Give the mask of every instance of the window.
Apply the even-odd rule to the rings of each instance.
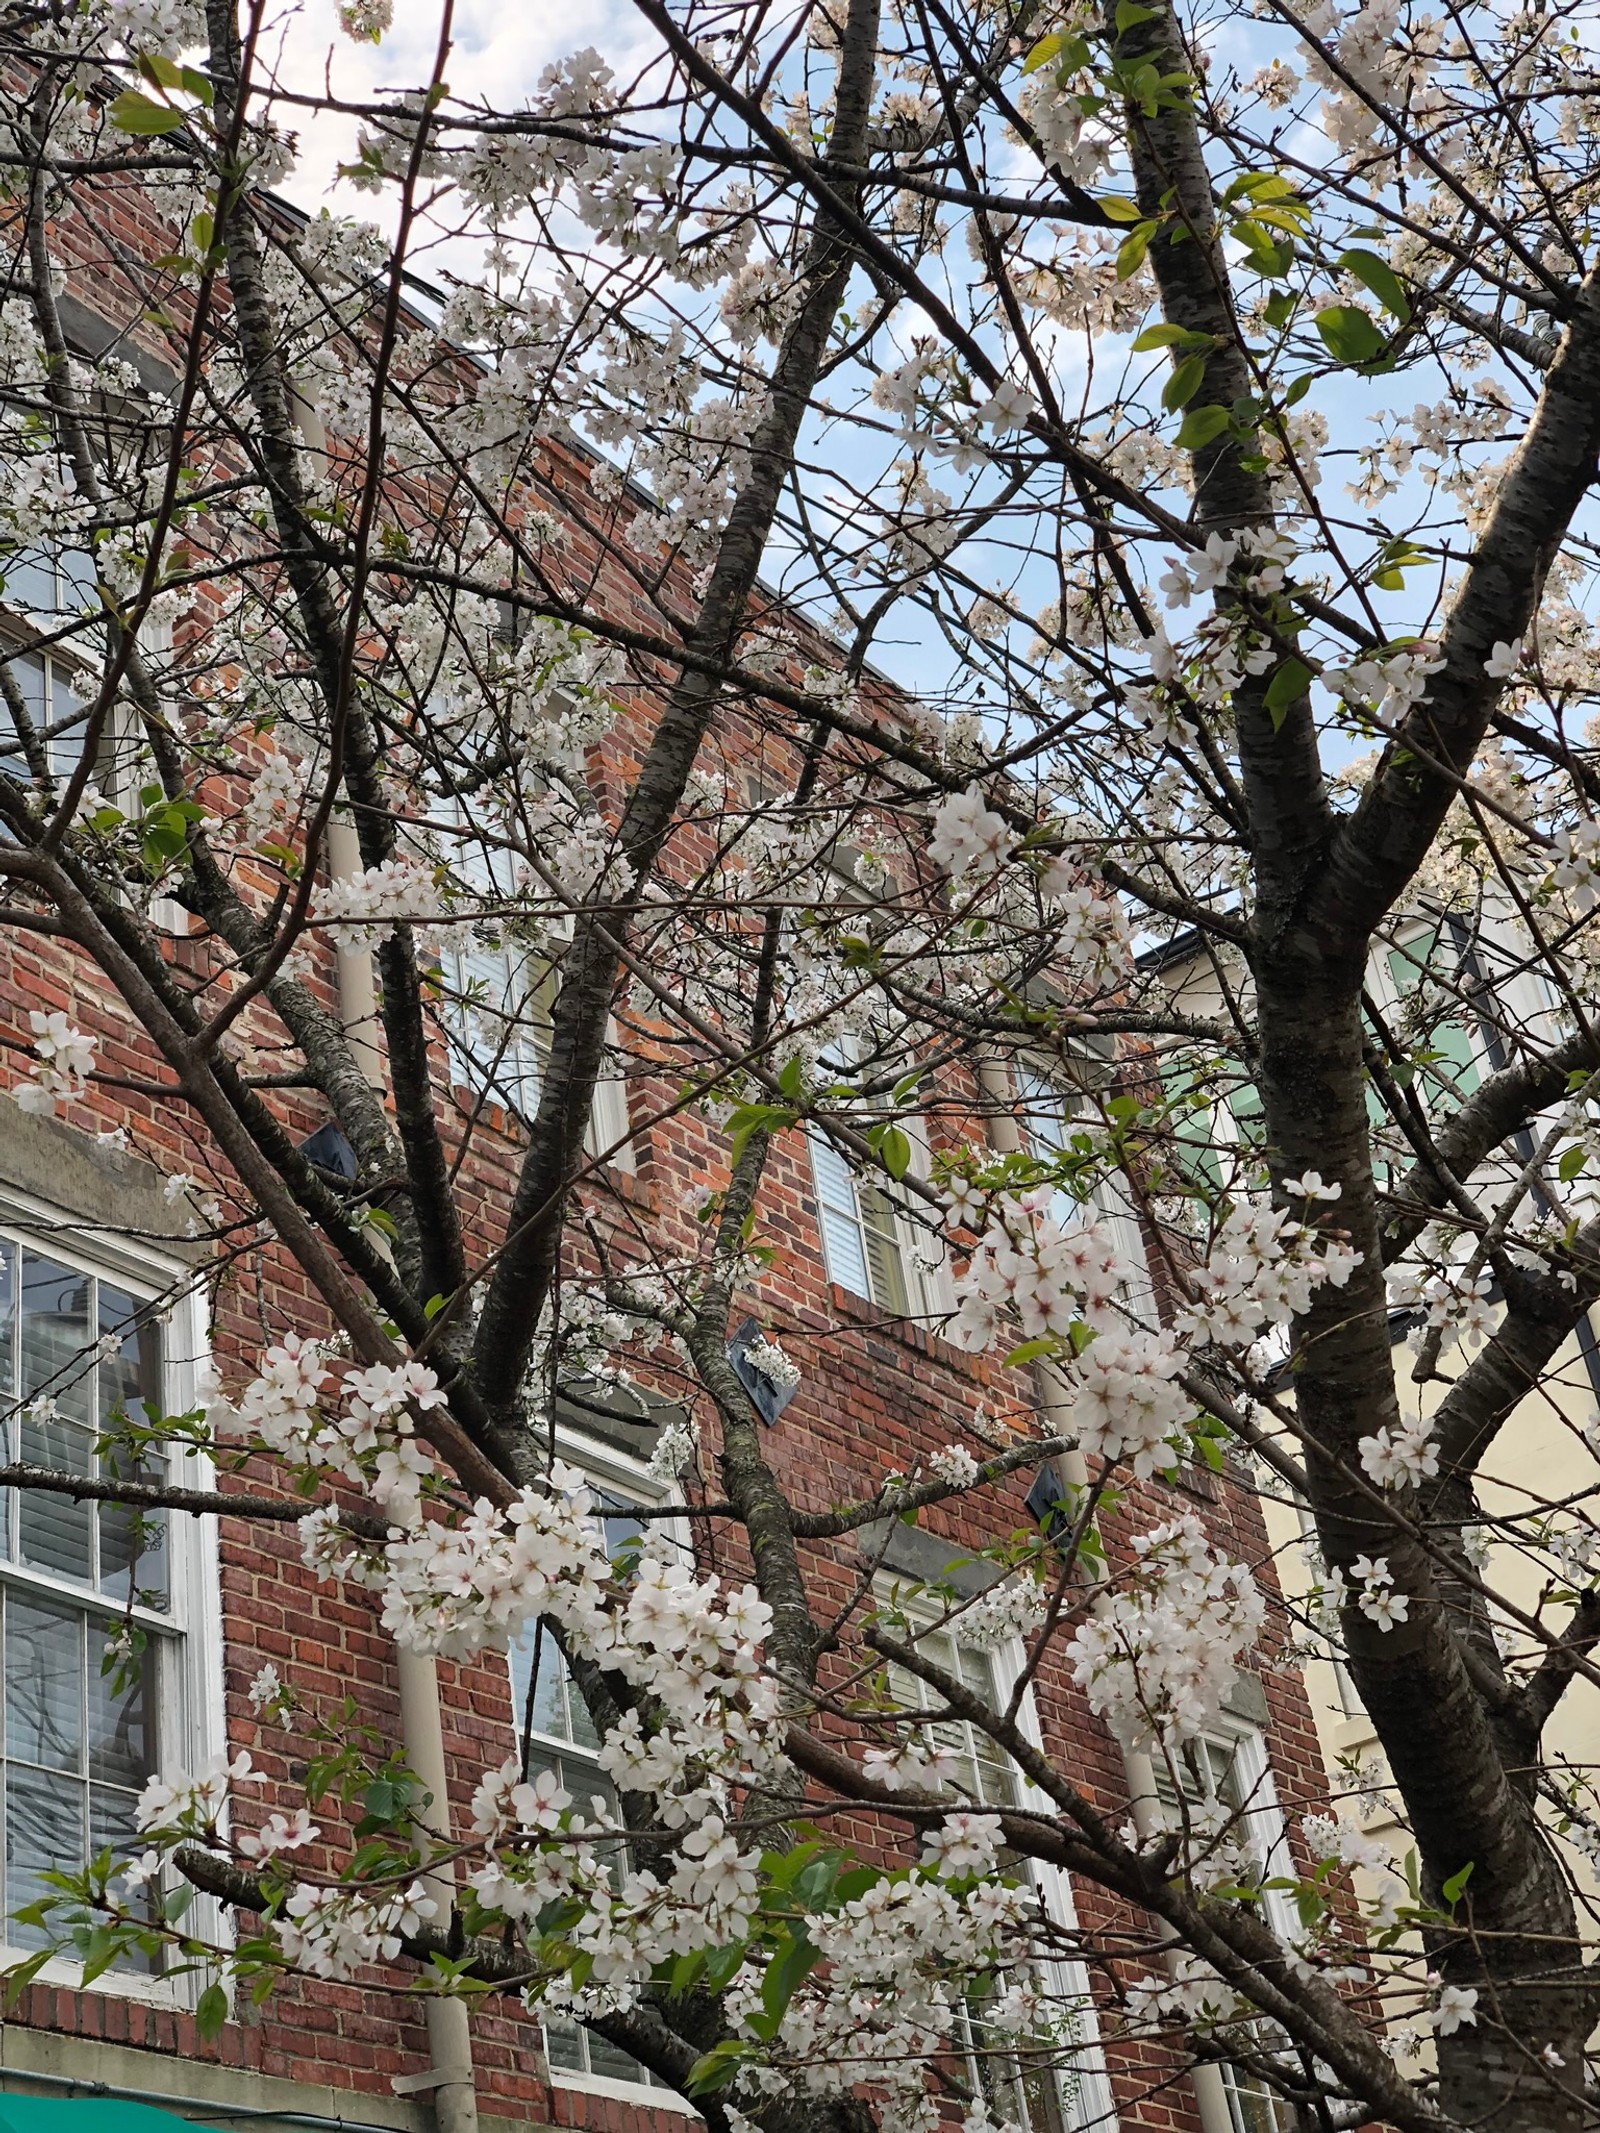
[[[551,1014],[559,988],[554,957],[519,940],[514,926],[492,916],[446,929],[439,967],[444,997],[440,1017],[448,1043],[452,1074],[460,1086],[480,1093],[527,1122],[536,1113],[549,1046]],[[458,798],[439,803],[433,817],[449,834],[441,841],[454,875],[476,895],[514,907],[519,891],[519,867],[515,853],[475,832],[465,802]],[[615,1149],[609,1160],[625,1170],[635,1168],[624,1082],[603,1076],[597,1084],[585,1145],[591,1157]],[[616,1046],[615,1027],[608,1023],[608,1046]]]
[[[954,1302],[942,1246],[933,1233],[911,1217],[906,1200],[882,1172],[868,1178],[858,1173],[816,1125],[807,1130],[824,1262],[830,1281],[875,1305],[888,1316],[924,1319],[946,1316]],[[894,1119],[911,1146],[911,1175],[925,1178],[928,1167],[927,1139],[920,1119]],[[822,1063],[844,1083],[854,1080],[860,1041],[847,1037]]]
[[[1108,1226],[1119,1251],[1135,1271],[1120,1301],[1131,1316],[1144,1321],[1153,1315],[1154,1295],[1142,1230],[1133,1199],[1120,1173],[1101,1174],[1088,1198],[1081,1200],[1065,1187],[1056,1191],[1052,1211],[1058,1225],[1066,1230],[1092,1214]],[[1043,1160],[1070,1153],[1077,1099],[1075,1093],[1063,1089],[1024,1061],[1015,1068],[1020,1134],[1028,1151]]]
[[[1217,1810],[1242,1857],[1241,1881],[1257,1888],[1274,1875],[1289,1873],[1284,1831],[1263,1738],[1253,1727],[1232,1732],[1206,1734],[1187,1744],[1168,1761],[1157,1759],[1154,1769],[1156,1793],[1170,1813],[1177,1807],[1178,1787],[1189,1804]],[[1226,2060],[1219,2067],[1234,2133],[1293,2133],[1297,2122],[1294,2110],[1256,2075]],[[1292,1936],[1297,1922],[1281,1891],[1262,1887],[1260,1907],[1267,1923],[1281,1939]],[[1264,2021],[1254,2026],[1264,2052],[1272,2052],[1282,2035]]]
[[[104,1850],[121,1857],[139,1848],[133,1811],[140,1788],[163,1764],[188,1766],[209,1747],[211,1700],[197,1689],[198,1646],[183,1633],[186,1621],[215,1617],[194,1604],[205,1571],[193,1520],[178,1534],[165,1516],[33,1491],[7,1491],[0,1499],[0,1665],[5,1679],[0,1739],[4,1938],[14,1948],[40,1945],[39,1929],[13,1923],[15,1912],[47,1892],[43,1874],[77,1869]],[[142,1285],[11,1228],[0,1233],[0,1409],[5,1415],[5,1457],[73,1474],[157,1478],[179,1462],[148,1454],[140,1464],[95,1445],[119,1423],[188,1404],[192,1390],[194,1306],[188,1298],[163,1310],[152,1301],[153,1279]],[[110,1659],[114,1636],[128,1622],[139,1632],[142,1649],[119,1665]]]
[[[1056,2020],[1055,2034],[1031,2053],[1008,2032],[1003,2045],[990,2034],[983,2013],[1004,1983],[996,1977],[968,1995],[961,2022],[969,2082],[996,2119],[1012,2123],[1023,2133],[1075,2133],[1116,2123],[1098,2043],[1098,2031],[1086,1972],[1076,1963],[1052,1960],[1041,1969]],[[957,1784],[975,1801],[993,1809],[1040,1804],[1009,1757],[971,1721],[950,1718],[932,1728],[935,1740],[958,1760]],[[992,1708],[1003,1711],[1022,1662],[1020,1646],[998,1652],[962,1643],[946,1630],[918,1633],[918,1649]],[[1035,1861],[1012,1860],[1010,1870],[1036,1892],[1044,1914],[1065,1928],[1075,1922],[1068,1877]],[[900,1709],[937,1710],[939,1692],[908,1671],[891,1663],[888,1685]],[[1025,1731],[1036,1734],[1030,1697],[1018,1713]]]
[[[528,1631],[510,1650],[513,1721],[527,1746],[526,1772],[553,1771],[579,1811],[588,1813],[590,1800],[598,1800],[610,1815],[619,1813],[614,1785],[595,1760],[601,1744],[585,1704],[553,1639]],[[656,2105],[676,2106],[677,2095],[630,2054],[574,2021],[552,2016],[543,2023],[547,2057],[553,2074],[587,2085],[622,2084],[649,2088]],[[642,1467],[608,1454],[598,1463],[589,1445],[558,1432],[558,1455],[589,1471],[602,1515],[608,1550],[614,1558],[642,1535],[643,1525],[629,1510],[650,1488]],[[619,1849],[614,1870],[619,1876],[624,1862]]]
[[[537,1108],[544,1059],[548,1048],[551,973],[532,954],[513,945],[486,920],[470,927],[452,927],[439,963],[446,992],[452,1068],[466,1086],[480,1089],[510,1110],[529,1118]]]
[[[913,1295],[922,1306],[918,1273],[909,1263],[900,1214],[888,1189],[860,1178],[821,1132],[813,1130],[809,1137],[824,1258],[832,1282],[871,1301],[888,1314],[907,1317],[913,1310]]]

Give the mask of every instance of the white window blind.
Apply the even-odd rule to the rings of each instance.
[[[997,1977],[968,1995],[959,2031],[967,2053],[969,2082],[996,2119],[1034,2133],[1113,2133],[1115,2114],[1100,2048],[1087,1975],[1079,1964],[1051,1960],[1036,1967],[1052,2010],[1051,2034],[1031,2050],[1008,2030],[1003,2036],[990,2031],[984,2011],[1005,1982]],[[957,1760],[956,1785],[974,1802],[993,1810],[1037,1804],[1015,1763],[976,1723],[951,1717],[930,1728],[936,1742]],[[1020,1665],[1020,1649],[1009,1655],[964,1643],[947,1631],[924,1631],[915,1637],[919,1651],[995,1711],[1003,1711]],[[1037,1892],[1044,1913],[1066,1926],[1074,1916],[1069,1882],[1065,1874],[1032,1861],[1012,1859],[1009,1870]],[[931,1711],[941,1708],[940,1692],[907,1669],[890,1664],[889,1691],[900,1709]],[[1018,1717],[1031,1722],[1031,1703]]]
[[[41,1929],[17,1922],[15,1912],[49,1892],[45,1874],[80,1870],[102,1850],[122,1859],[143,1849],[134,1823],[137,1794],[161,1766],[194,1767],[216,1730],[192,1629],[203,1567],[196,1561],[196,1521],[19,1489],[0,1494],[0,1671],[5,1679],[0,1734],[4,1939],[14,1949],[41,1945]],[[125,1419],[136,1422],[183,1404],[173,1393],[174,1358],[169,1347],[174,1320],[132,1282],[10,1230],[0,1234],[0,1398],[6,1458],[78,1475],[162,1480],[173,1462],[160,1452],[114,1454],[95,1445]],[[140,1649],[107,1665],[119,1625],[132,1621]],[[150,1960],[131,1954],[119,1967],[149,1974]]]

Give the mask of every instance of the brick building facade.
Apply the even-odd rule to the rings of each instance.
[[[152,1771],[247,1749],[263,1778],[246,1815],[302,1801],[313,1713],[354,1697],[361,1721],[398,1749],[400,1693],[395,1650],[366,1598],[311,1575],[293,1523],[166,1514],[166,1540],[139,1549],[118,1512],[57,1497],[12,1496],[4,1567],[8,1913],[36,1892],[38,1871],[99,1841],[128,1842],[127,1801]],[[41,934],[0,928],[0,1030],[16,1080],[31,1042],[29,1014],[61,1008],[98,1040],[97,1079],[54,1120],[0,1108],[0,1230],[9,1285],[12,1457],[83,1471],[98,1414],[155,1384],[169,1413],[196,1398],[203,1370],[236,1385],[270,1333],[325,1331],[322,1311],[286,1253],[243,1228],[202,1249],[189,1237],[191,1205],[228,1181],[166,1093],[150,1042],[82,960]],[[899,1218],[824,1145],[796,1128],[775,1144],[759,1203],[772,1264],[743,1303],[802,1366],[802,1384],[767,1435],[767,1454],[796,1507],[821,1517],[952,1442],[975,1444],[1038,1409],[1040,1386],[940,1338],[946,1270],[921,1267]],[[83,1993],[65,1965],[26,1990],[0,2034],[0,2083],[169,2095],[209,2121],[429,2128],[430,2038],[405,1971],[290,1983],[201,2042],[192,1979],[113,1973]],[[675,1104],[678,1062],[650,1045],[616,1065],[602,1142],[624,1124],[632,1143],[590,1180],[596,1208],[622,1258],[693,1247],[698,1190],[726,1166],[725,1142],[701,1114]],[[553,2029],[493,1998],[470,2021],[474,2088],[483,2118],[639,2133],[674,2133],[685,2108],[599,2039]],[[1088,2039],[1077,2085],[1019,2102],[1039,2133],[1101,2125],[1249,2133],[1272,2120],[1265,2099],[1153,2057],[1099,2053]],[[1323,1799],[1320,1759],[1297,1675],[1248,1675],[1213,1749],[1217,1788],[1248,1786],[1264,1846],[1294,1845],[1297,1812]],[[806,1542],[808,1589],[819,1620],[842,1610],[869,1579],[993,1576],[969,1554],[1030,1519],[1024,1469],[1002,1499],[898,1529]],[[131,322],[149,307],[127,259],[153,256],[161,236],[137,202],[101,200],[58,233],[69,268],[62,315],[87,353],[114,344],[159,384],[161,357]],[[668,1361],[642,1355],[635,1403],[576,1384],[556,1412],[558,1447],[624,1510],[653,1489],[646,1462],[660,1427],[696,1394]],[[453,1815],[464,1818],[476,1778],[512,1753],[529,1704],[529,1653],[439,1668]],[[461,1166],[469,1231],[502,1235],[522,1133],[515,1115],[486,1097],[446,1035],[438,1046],[439,1108]],[[622,622],[653,619],[595,534],[594,463],[550,445],[537,482],[576,589]],[[1031,1724],[1109,1818],[1124,1816],[1140,1780],[1056,1660],[1033,1684]],[[1187,1510],[1275,1590],[1259,1507],[1232,1471],[1142,1487],[1107,1522],[1112,1552],[1130,1529]],[[534,1748],[580,1795],[587,1762],[584,1715],[548,1667],[532,1694]],[[152,1660],[120,1698],[98,1672],[97,1652],[132,1583],[143,1593]],[[729,721],[712,738],[720,768],[740,778],[792,776],[796,751],[773,727]],[[655,703],[641,686],[590,766],[598,790],[614,799],[641,755]],[[1,626],[43,693],[52,685],[35,604],[13,583]],[[930,1103],[931,1142],[973,1131],[978,1092],[954,1074]],[[307,983],[349,1023],[352,958],[319,945]],[[308,1704],[293,1730],[259,1714],[249,1691],[271,1664]],[[175,1461],[175,1481],[257,1493],[282,1484],[263,1468],[210,1473],[198,1457]],[[686,1539],[703,1566],[739,1576],[747,1567],[711,1520]],[[326,1123],[320,1102],[288,1090],[271,1097],[297,1141]],[[175,911],[168,952],[204,979],[206,949]],[[1089,1923],[1115,1915],[1094,1887],[1048,1892]],[[871,1857],[895,1842],[864,1813],[837,1831]],[[1013,1660],[1001,1649],[952,1657],[992,1687]],[[980,1784],[1000,1798],[1017,1779],[966,1743]],[[828,652],[808,627],[789,617],[796,669]],[[715,1417],[702,1408],[701,1494],[715,1476]],[[1028,1093],[1013,1083],[1008,1106],[1027,1131]],[[40,1419],[32,1405],[48,1383],[57,1411]],[[203,600],[179,629],[204,634]],[[114,212],[119,246],[99,242]]]

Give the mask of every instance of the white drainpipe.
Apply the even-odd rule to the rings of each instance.
[[[979,1063],[980,1086],[989,1106],[988,1138],[999,1154],[1018,1152],[1022,1145],[1010,1078],[1002,1061],[989,1054]],[[1150,1757],[1119,1742],[1128,1786],[1133,1823],[1142,1840],[1152,1835],[1159,1821],[1159,1801]],[[1213,2064],[1195,2064],[1190,2074],[1203,2133],[1237,2133],[1221,2070]],[[1037,1401],[1052,1436],[1073,1435],[1071,1404],[1061,1371],[1047,1360],[1033,1366]],[[1053,1461],[1059,1481],[1071,1492],[1087,1485],[1088,1469],[1082,1452],[1074,1445]]]
[[[441,1924],[448,1921],[455,1900],[455,1861],[449,1857],[450,1811],[436,1658],[396,1646],[402,1745],[408,1767],[431,1798],[425,1821],[418,1817],[412,1833],[425,1869],[423,1878]],[[392,2088],[401,2096],[433,2091],[437,2133],[479,2133],[468,2007],[462,2000],[430,1993],[425,2006],[430,2065],[425,2073],[392,2077]],[[357,1062],[374,1089],[383,1090],[376,987],[369,953],[340,947],[335,963],[340,1017]],[[329,877],[344,879],[362,870],[355,825],[334,816],[326,834]],[[296,407],[308,445],[320,449],[324,441],[314,413],[301,401]],[[431,1856],[443,1846],[445,1857]]]

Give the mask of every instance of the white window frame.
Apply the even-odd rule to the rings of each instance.
[[[496,949],[477,944],[470,950],[458,945],[464,929],[457,924],[446,929],[439,965],[452,997],[439,1003],[438,1022],[444,1038],[454,1086],[530,1116],[538,1103],[548,1061],[548,1028],[545,996],[554,965],[549,960],[527,986],[521,1021],[504,1052],[487,1076],[470,1038],[467,967],[473,959],[502,973],[506,997],[541,961],[536,951],[516,949],[502,940]],[[632,1173],[637,1169],[625,1080],[604,1073],[597,1079],[584,1139],[585,1153],[594,1159],[606,1154],[611,1166]],[[451,862],[465,879],[483,873],[483,853],[474,851],[460,801],[441,803],[431,824],[452,834]],[[608,1015],[605,1042],[608,1052],[620,1050],[616,1021]],[[551,928],[552,938],[570,938],[570,920]],[[486,888],[496,889],[491,858]]]
[[[666,1492],[645,1462],[557,1419],[553,1432],[555,1457],[580,1470],[596,1487],[645,1507],[659,1503]],[[555,2066],[546,2056],[552,2086],[679,2114],[690,2119],[699,2118],[697,2107],[662,2082],[643,2083]],[[681,1549],[693,1551],[687,1521],[678,1518],[653,1522]],[[592,1752],[535,1733],[534,1742],[548,1741],[552,1751],[563,1753],[569,1760],[593,1758]],[[521,1752],[523,1716],[512,1693],[513,1752]]]
[[[1116,1246],[1134,1270],[1134,1279],[1120,1301],[1130,1317],[1144,1325],[1155,1321],[1155,1291],[1143,1231],[1125,1180],[1117,1173],[1100,1177],[1087,1201],[1079,1201],[1063,1189],[1056,1192],[1053,1204],[1054,1219],[1063,1230],[1092,1216],[1106,1225]],[[1069,1129],[1082,1100],[1082,1090],[1066,1087],[1040,1064],[1026,1059],[1018,1061],[1012,1074],[1019,1135],[1028,1153],[1044,1157],[1055,1151],[1029,1124],[1040,1108],[1039,1097],[1053,1097],[1063,1105],[1063,1126]]]
[[[814,1124],[806,1129],[819,1241],[827,1277],[834,1285],[886,1312],[898,1313],[897,1300],[877,1293],[867,1241],[869,1231],[892,1248],[905,1295],[904,1316],[918,1323],[943,1320],[955,1307],[947,1248],[928,1231],[912,1221],[887,1170],[865,1178]],[[926,1181],[930,1167],[926,1126],[919,1117],[904,1117],[895,1121],[912,1146],[910,1175]],[[852,1224],[864,1282],[852,1267],[843,1266],[829,1240],[828,1215]],[[889,1233],[868,1222],[859,1197],[864,1184],[888,1206],[893,1227]],[[841,1176],[848,1186],[848,1206],[837,1189]],[[825,1187],[826,1166],[837,1166],[833,1182]],[[935,1264],[922,1263],[936,1245],[939,1253]]]
[[[1225,1751],[1238,1775],[1238,1787],[1245,1805],[1238,1811],[1244,1837],[1262,1862],[1263,1880],[1296,1878],[1265,1735],[1259,1724],[1224,1713],[1201,1733],[1200,1741]],[[1266,1925],[1286,1944],[1299,1933],[1299,1919],[1284,1889],[1262,1887],[1261,1909]],[[1239,2097],[1241,2073],[1232,2061],[1221,2060],[1218,2069],[1234,2133],[1252,2133]],[[1266,2100],[1281,2126],[1291,2122],[1275,2093],[1263,2087],[1251,2087],[1252,2097]],[[1171,1777],[1159,1761],[1154,1767]]]
[[[135,1608],[133,1614],[163,1631],[178,1647],[176,1699],[162,1682],[156,1709],[157,1772],[202,1769],[226,1752],[224,1645],[217,1519],[171,1512],[166,1533],[172,1604],[167,1618]],[[31,1195],[0,1185],[0,1225],[50,1258],[154,1296],[173,1290],[164,1310],[163,1376],[169,1411],[182,1414],[197,1406],[210,1369],[209,1319],[200,1274],[189,1260],[154,1246],[130,1243]],[[206,1980],[194,1974],[152,1976],[114,1968],[101,1973],[88,1990],[180,2010],[192,2009]],[[0,1581],[85,1609],[85,1589],[70,1581],[0,1561]],[[194,1446],[168,1446],[168,1475],[173,1487],[215,1491],[215,1468],[210,1456]],[[232,1913],[197,1891],[186,1924],[198,1936],[220,1947],[232,1943]],[[81,1991],[81,1964],[55,1955],[38,1972],[38,1982]],[[9,1942],[6,1919],[0,1916],[0,1965],[11,1965],[35,1952]]]
[[[1082,2008],[1083,2035],[1073,2097],[1060,2093],[1059,2107],[1065,2133],[1117,2133],[1117,2112],[1103,2053],[1097,2012],[1086,1966],[1070,1959],[1052,1958],[1038,1966],[1048,1972],[1052,1991]],[[945,1622],[926,1605],[904,1595],[908,1577],[885,1570],[874,1582],[878,1598],[913,1618],[921,1634],[946,1634],[959,1651],[962,1644],[960,1615]],[[1075,1929],[1078,1921],[1070,1879],[1064,1869],[1030,1858],[1028,1875],[1048,1918],[1067,1931]],[[968,1650],[981,1651],[991,1664],[998,1706],[1004,1709],[1026,1667],[1027,1653],[1023,1638],[1014,1635],[986,1648],[968,1642]],[[1018,1810],[1053,1815],[1053,1804],[998,1745],[991,1743],[995,1757],[1006,1762],[1016,1786]],[[1021,1734],[1042,1757],[1046,1752],[1031,1682],[1019,1702],[1015,1721]],[[937,1708],[938,1691],[924,1684],[928,1699]],[[981,1799],[970,1803],[977,1812],[989,1811]]]

